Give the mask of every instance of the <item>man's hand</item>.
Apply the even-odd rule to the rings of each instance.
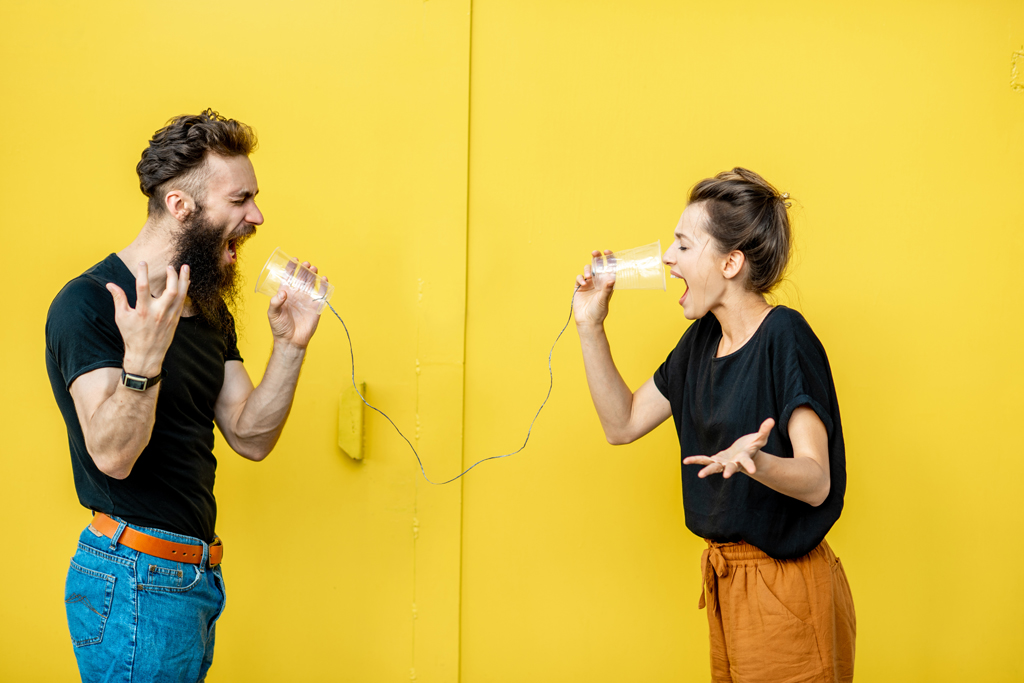
[[[701,478],[720,473],[726,479],[742,469],[752,476],[757,470],[753,458],[766,444],[770,433],[775,424],[774,418],[768,418],[762,423],[758,432],[740,437],[733,445],[711,457],[700,455],[687,457],[683,461],[683,465],[706,465],[697,475]]]
[[[309,295],[286,286],[282,285],[270,302],[268,316],[275,342],[283,342],[299,349],[305,349],[318,325],[320,314],[317,310],[317,299]],[[299,280],[312,281],[312,276],[306,270],[300,270]],[[327,277],[322,277],[319,295],[322,297],[326,292]],[[302,263],[303,267],[307,268],[315,275],[318,269],[307,261]]]
[[[595,285],[591,270],[591,264],[584,267],[584,275],[577,275],[576,282],[578,289],[573,301],[574,318],[578,327],[595,326],[601,325],[609,313],[609,303],[612,295],[615,280],[614,275],[608,277],[600,288]],[[596,250],[591,253],[595,257],[601,256],[601,252]],[[613,253],[607,249],[604,253],[609,255]]]
[[[166,287],[160,297],[151,297],[147,263],[140,262],[136,279],[137,300],[135,309],[129,307],[125,292],[117,284],[109,283],[105,287],[113,296],[115,311],[115,321],[125,343],[124,371],[152,378],[160,373],[165,355],[173,339],[185,302],[190,282],[189,265],[182,265],[180,275],[171,266],[167,267]]]

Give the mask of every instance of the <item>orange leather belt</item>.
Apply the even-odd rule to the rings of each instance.
[[[163,559],[193,564],[201,564],[203,555],[203,546],[178,543],[148,535],[126,526],[118,540],[120,544],[142,553]],[[111,539],[120,525],[107,514],[96,512],[90,525],[93,529]],[[221,563],[223,555],[223,546],[218,538],[210,546],[209,563],[211,567]]]

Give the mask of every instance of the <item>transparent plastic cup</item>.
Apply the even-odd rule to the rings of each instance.
[[[616,251],[609,255],[594,256],[592,264],[592,273],[596,287],[601,287],[607,278],[614,274],[615,278],[614,289],[655,289],[666,290],[665,270],[662,261],[662,252],[659,241],[654,243],[630,249]]]
[[[256,282],[256,292],[273,297],[283,285],[290,291],[299,293],[314,305],[317,313],[321,313],[326,303],[333,294],[334,286],[299,263],[298,260],[286,254],[278,247],[266,262]]]

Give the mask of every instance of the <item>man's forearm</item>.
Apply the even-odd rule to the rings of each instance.
[[[160,389],[159,385],[144,392],[134,391],[118,384],[112,395],[100,405],[92,416],[82,421],[86,447],[98,468],[105,474],[117,479],[123,479],[127,477],[150,440],[155,421],[155,411],[158,393]]]
[[[246,400],[236,422],[234,432],[238,442],[234,447],[242,456],[255,460],[261,460],[269,454],[278,441],[291,409],[302,364],[306,353],[305,349],[278,342],[274,347],[262,380]]]

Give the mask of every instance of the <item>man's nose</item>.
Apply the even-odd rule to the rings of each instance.
[[[246,222],[256,226],[260,225],[265,221],[262,213],[257,206],[253,202],[253,208],[248,213],[246,217]]]

